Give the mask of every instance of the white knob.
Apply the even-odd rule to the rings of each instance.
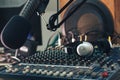
[[[69,72],[67,75],[67,77],[72,77],[73,76],[73,72]]]
[[[61,73],[58,71],[57,71],[53,74],[53,76],[57,76]]]
[[[62,77],[66,76],[67,72],[65,72],[65,71],[61,73],[60,76]]]

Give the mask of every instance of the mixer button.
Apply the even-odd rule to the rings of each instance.
[[[92,72],[91,76],[93,77],[91,78],[95,78],[99,75],[98,74],[97,72]]]
[[[90,60],[86,61],[86,66],[89,66],[90,64]]]
[[[83,60],[79,62],[81,63],[79,64],[84,65],[85,60]]]
[[[93,71],[89,70],[85,72],[86,75],[90,75],[92,72]]]
[[[106,63],[107,67],[108,67],[113,64],[113,61],[111,60]]]
[[[102,61],[104,58],[103,56],[97,59],[98,63]]]
[[[78,63],[79,62],[75,60],[74,62],[73,60],[73,65],[77,65]]]
[[[108,77],[108,72],[106,71],[102,73],[102,77],[104,78]]]
[[[60,76],[62,77],[66,76],[67,72],[65,72],[65,71],[61,73]]]
[[[120,59],[117,60],[118,64],[120,64]]]
[[[103,61],[99,62],[100,64],[100,66],[102,66],[106,63]]]
[[[113,65],[115,64],[111,65],[111,70],[115,70],[115,65]]]
[[[78,74],[83,75],[85,71],[82,69],[78,72]]]
[[[93,57],[89,60],[92,62],[96,61],[96,59],[99,60],[95,57]]]

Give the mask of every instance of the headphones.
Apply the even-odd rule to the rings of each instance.
[[[72,42],[68,44],[64,45],[64,49],[65,53],[72,54],[72,53],[76,53],[80,56],[88,56],[93,54],[96,48],[97,48],[97,50],[101,51],[99,52],[107,53],[111,50],[111,46],[109,40],[105,38],[99,39],[95,41],[88,42],[87,40],[87,36],[86,35],[84,36],[85,38],[83,42],[82,37],[84,35],[80,36],[80,41],[75,41],[75,40]]]

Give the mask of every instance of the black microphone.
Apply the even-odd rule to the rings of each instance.
[[[29,19],[31,18],[34,13],[38,11],[40,13],[44,12],[44,9],[45,11],[47,5],[49,1],[50,0],[28,0],[25,5],[21,11],[19,15],[13,16],[8,22],[3,29],[1,33],[1,42],[3,45],[5,47],[9,49],[17,49],[21,47],[25,42],[30,31],[31,27],[30,22],[29,24]]]

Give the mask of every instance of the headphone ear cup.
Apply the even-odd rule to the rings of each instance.
[[[97,43],[99,50],[104,52],[107,53],[111,50],[110,44],[107,39],[100,39],[96,41],[98,42]]]
[[[77,53],[76,48],[76,47],[83,42],[79,41],[75,41],[74,43],[70,43],[66,45],[65,46],[66,51],[65,49],[66,53],[70,54]]]

